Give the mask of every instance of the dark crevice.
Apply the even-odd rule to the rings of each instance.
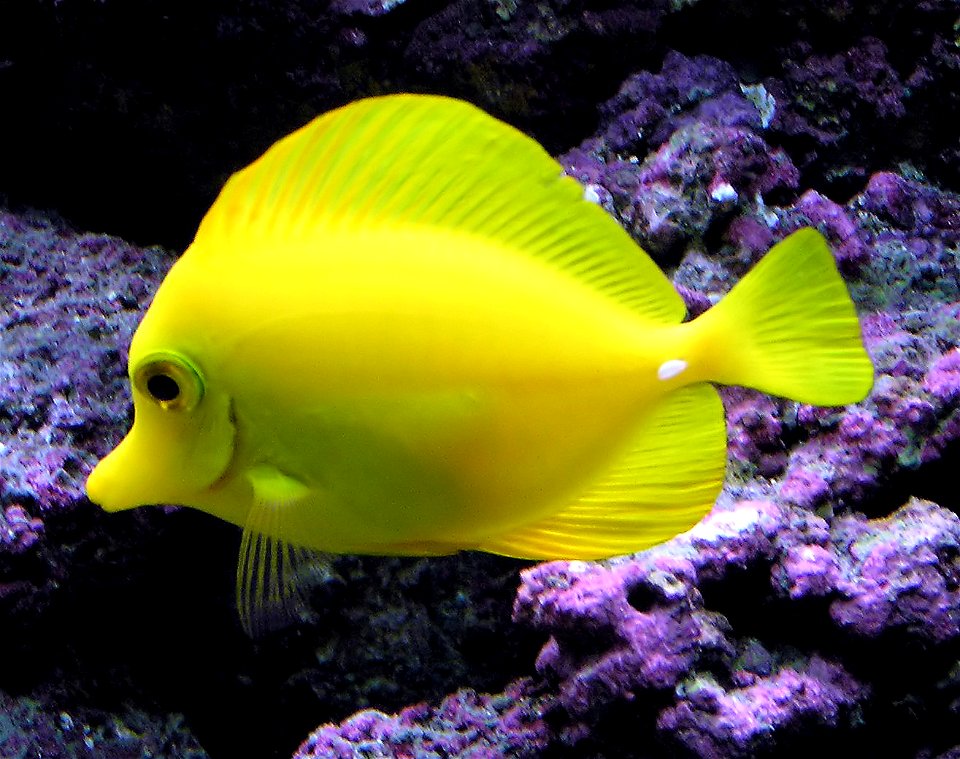
[[[318,590],[315,623],[286,629],[252,643],[241,630],[232,598],[239,529],[188,508],[172,512],[144,510],[108,515],[89,507],[46,521],[46,545],[63,547],[36,560],[32,571],[23,558],[15,573],[50,591],[31,591],[31,609],[4,608],[8,622],[0,632],[5,659],[0,688],[11,695],[35,696],[49,709],[81,714],[85,708],[122,714],[127,703],[157,714],[183,713],[187,725],[213,759],[243,756],[285,759],[319,723],[342,719],[367,705],[390,712],[419,701],[435,702],[461,686],[495,693],[516,677],[528,675],[543,636],[509,625],[518,563],[486,556],[491,573],[502,572],[487,588],[473,587],[463,596],[469,573],[457,583],[456,572],[476,572],[469,556],[461,570],[458,556],[420,561],[344,558],[356,571]],[[382,609],[375,607],[381,583],[400,583],[417,566],[425,586],[422,603],[398,604],[395,588]],[[428,620],[403,617],[422,609]],[[390,637],[404,637],[405,645],[391,645]]]
[[[960,442],[954,442],[947,446],[938,459],[913,468],[901,467],[894,473],[888,475],[869,495],[859,507],[871,518],[884,518],[902,506],[912,497],[931,501],[960,515],[960,494],[956,486],[956,475],[960,468]]]
[[[223,4],[197,8],[187,3],[140,3],[135,15],[118,5],[49,7],[23,0],[6,3],[0,14],[0,88],[11,108],[0,126],[0,139],[19,148],[6,157],[2,191],[15,203],[56,208],[80,227],[183,249],[228,174],[252,160],[277,137],[306,122],[312,115],[366,94],[404,90],[446,92],[471,99],[536,136],[554,154],[574,147],[597,130],[599,104],[612,97],[627,76],[641,70],[658,71],[666,50],[712,55],[733,64],[746,83],[782,76],[786,52],[797,39],[805,39],[819,55],[839,54],[871,34],[885,40],[891,64],[904,82],[938,31],[948,33],[955,19],[888,2],[880,13],[865,2],[834,9],[814,3],[787,8],[757,1],[734,4],[705,0],[671,13],[616,2],[545,6],[519,4],[509,24],[496,18],[492,5],[464,0],[459,7],[441,1],[402,3],[383,16],[326,17],[310,8],[250,1],[242,14]],[[866,173],[913,159],[932,179],[956,185],[954,117],[936,109],[956,108],[955,101],[921,89],[907,102],[908,116],[881,120],[871,113],[854,113],[846,127],[857,135],[855,147],[845,138],[831,149],[778,133],[766,137],[784,144],[804,170],[801,182],[842,203],[861,188]],[[485,55],[477,53],[466,66],[446,49],[457,12],[488,18],[477,33],[496,42]],[[496,45],[515,50],[526,28],[544,51],[541,60],[513,63]],[[562,19],[563,32],[547,43],[536,36],[549,33],[551,14]]]
[[[630,606],[638,612],[645,613],[650,611],[657,606],[662,604],[664,600],[661,594],[647,583],[640,582],[633,585],[630,589],[627,596],[627,601]]]
[[[722,581],[703,583],[701,589],[706,608],[724,615],[730,622],[738,640],[755,639],[772,654],[789,659],[793,650],[802,658],[814,655],[838,662],[860,683],[870,686],[871,694],[857,708],[863,712],[856,721],[862,729],[842,725],[837,729],[831,728],[827,740],[823,729],[812,725],[800,740],[820,738],[843,751],[856,748],[859,756],[915,757],[921,748],[944,750],[955,745],[958,736],[947,726],[954,725],[956,701],[960,695],[960,675],[949,676],[960,656],[960,641],[940,645],[920,640],[915,634],[891,629],[872,639],[842,630],[830,619],[830,598],[785,599],[772,596],[768,563],[758,562],[738,573],[724,577]],[[802,757],[801,744],[794,741],[792,730],[790,746],[775,745],[757,756]]]

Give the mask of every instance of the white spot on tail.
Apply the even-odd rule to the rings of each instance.
[[[687,362],[680,359],[672,359],[664,362],[658,369],[656,374],[661,381],[666,381],[679,375],[687,369]]]

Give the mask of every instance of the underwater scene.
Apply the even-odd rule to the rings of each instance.
[[[958,0],[835,1],[627,0],[3,0],[0,16],[0,759],[745,759],[819,757],[960,759],[960,32]]]

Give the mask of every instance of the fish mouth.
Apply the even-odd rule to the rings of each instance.
[[[132,434],[128,434],[120,444],[97,464],[87,477],[86,484],[87,499],[107,512],[117,512],[146,504],[137,496],[139,488],[131,487],[130,476],[121,476],[132,468],[124,465],[125,459],[129,458],[130,440]]]
[[[117,512],[146,505],[161,504],[194,505],[212,491],[222,488],[230,479],[236,464],[238,452],[238,434],[232,401],[224,404],[220,422],[202,427],[203,433],[199,438],[192,439],[176,434],[161,434],[162,430],[139,426],[137,421],[121,442],[93,468],[86,480],[86,492],[88,500],[109,512]]]

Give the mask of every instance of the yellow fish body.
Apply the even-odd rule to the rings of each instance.
[[[745,385],[813,404],[836,405],[860,401],[872,385],[872,367],[863,347],[855,310],[822,236],[807,228],[779,243],[714,309],[686,324],[684,304],[662,272],[535,141],[468,104],[443,97],[400,95],[362,100],[324,115],[279,142],[228,181],[190,246],[161,285],[129,348],[135,419],[127,438],[90,473],[89,499],[112,511],[160,502],[188,505],[245,527],[237,578],[241,615],[248,629],[261,626],[266,608],[291,604],[303,549],[345,553],[434,554],[473,549],[529,558],[596,558],[636,551],[685,531],[710,509],[722,485],[727,447],[722,405],[711,382]]]

